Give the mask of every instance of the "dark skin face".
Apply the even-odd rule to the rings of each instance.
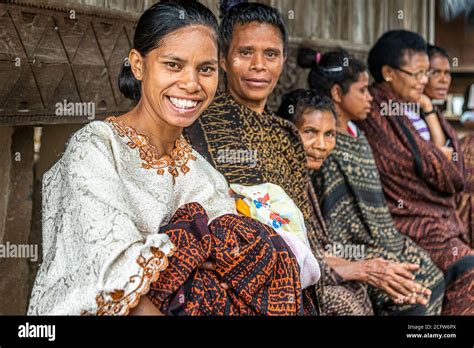
[[[227,56],[221,56],[220,61],[221,68],[227,73],[227,90],[239,104],[245,105],[254,111],[259,113],[263,112],[268,98],[274,89],[282,72],[285,59],[283,41],[279,29],[269,24],[254,22],[242,25],[238,24],[234,29],[233,36]]]
[[[329,111],[317,110],[309,108],[303,112],[300,121],[296,125],[299,131],[307,157],[307,167],[311,170],[319,170],[324,161],[329,155],[334,148],[336,143],[336,122],[333,114]]]
[[[357,81],[351,84],[346,94],[342,94],[342,89],[337,85],[332,88],[331,93],[334,104],[335,104],[338,115],[338,130],[345,132],[347,132],[348,122],[351,121],[360,121],[365,119],[370,111],[371,105],[372,97],[368,89],[369,83],[369,77],[367,72],[360,73]]]
[[[175,141],[180,135],[183,128],[192,124],[207,107],[211,102],[217,89],[218,81],[218,51],[214,33],[210,28],[200,25],[194,25],[179,29],[165,37],[158,48],[152,50],[144,57],[136,50],[132,49],[129,55],[129,59],[133,73],[136,79],[142,81],[142,96],[136,107],[128,113],[120,117],[121,120],[149,137],[151,142],[156,146],[161,155],[168,154],[173,150]]]
[[[418,79],[388,65],[384,65],[382,68],[382,76],[384,77],[385,83],[405,102],[418,102],[424,90],[425,86],[428,82],[428,77],[425,75]],[[410,55],[406,53],[403,59],[404,63],[401,68],[412,73],[416,73],[427,72],[430,68],[428,56],[426,53],[418,52]]]
[[[445,100],[447,96],[451,82],[451,69],[449,59],[439,54],[435,54],[430,60],[430,67],[433,71],[433,74],[430,78],[428,83],[425,88],[425,94],[432,99]]]

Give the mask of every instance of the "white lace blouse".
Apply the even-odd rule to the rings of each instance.
[[[186,143],[183,137],[178,139],[171,157],[158,158],[154,147],[149,143],[147,138],[114,118],[109,118],[107,122],[95,121],[82,128],[72,138],[62,158],[43,177],[43,262],[39,270],[32,293],[28,311],[28,315],[61,315],[102,314],[125,315],[139,302],[140,296],[147,293],[150,285],[167,265],[167,259],[175,248],[166,235],[158,233],[159,229],[169,221],[175,211],[184,203],[197,202],[204,207],[211,221],[217,217],[229,213],[236,214],[234,200],[228,195],[228,186],[224,177]]]

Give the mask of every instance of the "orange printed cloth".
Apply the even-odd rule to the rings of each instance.
[[[157,281],[153,283],[147,296],[163,313],[170,315],[294,315],[315,314],[314,307],[304,300],[299,277],[299,269],[295,257],[280,236],[271,228],[251,218],[229,214],[218,217],[209,224],[208,217],[202,206],[197,203],[189,203],[177,210],[169,224],[162,227],[159,232],[167,234],[178,250],[169,259],[169,264]],[[206,261],[213,261],[216,266],[216,271],[199,268]],[[222,282],[228,284],[228,289],[223,288]]]

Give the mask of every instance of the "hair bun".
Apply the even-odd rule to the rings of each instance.
[[[126,58],[123,64],[119,75],[118,82],[118,87],[120,91],[126,98],[131,99],[137,102],[140,100],[141,94],[141,82],[136,79],[133,74],[131,68],[128,58]]]
[[[317,67],[319,62],[317,60],[318,54],[320,58],[321,56],[320,52],[317,51],[313,49],[306,47],[301,47],[298,49],[297,58],[297,63],[300,67],[305,68],[312,68]]]
[[[220,6],[219,6],[221,17],[222,17],[232,9],[232,8],[241,3],[246,3],[249,1],[247,0],[220,0]]]

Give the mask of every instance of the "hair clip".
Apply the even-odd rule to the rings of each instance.
[[[343,69],[343,67],[339,66],[338,67],[326,68],[322,68],[323,71],[330,72],[341,72]]]
[[[318,64],[319,64],[321,57],[321,53],[319,52],[317,52],[315,56],[315,59]]]

